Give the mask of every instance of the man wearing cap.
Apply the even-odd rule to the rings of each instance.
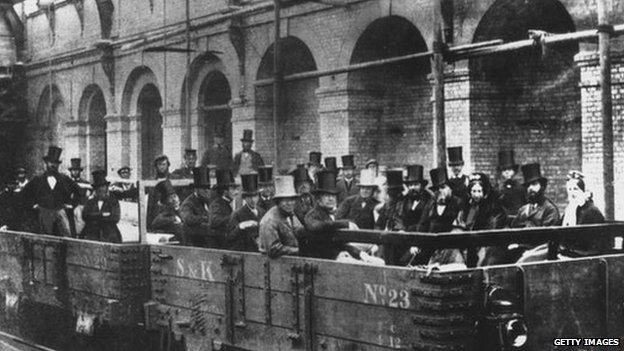
[[[69,176],[59,173],[58,168],[61,163],[60,156],[62,152],[61,148],[54,146],[50,146],[47,155],[43,157],[45,164],[46,172],[35,177],[24,187],[24,197],[29,204],[38,211],[39,222],[42,233],[69,237],[71,234],[70,224],[66,210],[73,211],[73,208],[80,196],[80,188]],[[53,232],[56,227],[57,232]]]
[[[314,197],[311,193],[313,186],[313,182],[310,178],[308,173],[305,168],[298,166],[295,170],[290,173],[293,177],[296,191],[299,196],[297,197],[295,209],[295,213],[300,222],[304,223],[306,214],[314,207]]]
[[[171,179],[193,179],[193,169],[195,168],[197,160],[197,151],[194,149],[185,149],[184,162],[184,166],[175,170],[171,173]]]
[[[424,167],[421,165],[407,165],[407,176],[404,181],[407,191],[401,202],[399,211],[402,222],[406,231],[410,232],[417,231],[419,222],[426,206],[432,198],[432,194],[425,188],[428,183],[428,181],[424,179]]]
[[[403,184],[403,169],[391,169],[386,172],[387,180],[386,186],[388,196],[386,201],[377,205],[375,209],[376,219],[376,229],[390,231],[395,231],[404,230],[404,226],[400,214],[400,207],[399,205],[402,201],[402,193],[404,189]]]
[[[273,198],[275,192],[275,188],[273,182],[273,166],[260,166],[258,170],[259,184],[259,200],[257,206],[258,208],[262,209],[265,214],[269,209],[275,205]]]
[[[450,179],[448,179],[448,184],[453,191],[453,195],[465,201],[469,200],[468,199],[467,189],[468,181],[468,176],[463,174],[463,168],[464,164],[462,147],[451,147],[447,149],[448,155],[448,164],[450,168],[452,173]]]
[[[213,248],[226,248],[226,239],[228,235],[230,217],[234,208],[234,199],[238,196],[239,190],[239,186],[235,182],[231,170],[227,169],[217,169],[216,174],[217,182],[214,188],[216,192],[216,196],[209,207],[210,228],[213,234],[214,242],[214,246],[210,246]]]
[[[120,207],[118,201],[109,195],[108,187],[110,183],[106,179],[106,171],[102,170],[92,171],[94,196],[86,202],[82,215],[85,225],[80,235],[82,239],[115,243],[121,243],[122,239],[121,234],[117,226],[120,219]]]
[[[138,190],[133,182],[114,182],[110,187],[110,194],[118,200],[120,201],[133,202],[137,202],[138,196]],[[117,170],[117,173],[121,179],[130,179],[131,173],[131,168],[127,166],[124,166]]]
[[[309,161],[307,165],[308,172],[308,176],[311,181],[311,184],[314,185],[316,174],[319,171],[323,168],[321,164],[322,154],[321,152],[316,151],[313,151],[309,152]],[[295,184],[297,180],[295,178]]]
[[[502,182],[500,183],[499,194],[499,200],[501,204],[505,209],[507,213],[515,215],[518,211],[526,202],[526,189],[514,178],[518,170],[518,166],[514,161],[514,154],[513,150],[499,151],[499,169],[501,173]]]
[[[294,184],[294,180],[292,176],[279,176],[275,178],[275,198],[277,205],[271,208],[265,215],[260,222],[259,235],[259,251],[267,255],[271,258],[276,258],[285,255],[299,255],[299,246],[298,242],[305,230],[302,224],[294,213],[296,202],[298,195],[295,190]]]
[[[519,210],[516,217],[511,221],[511,227],[518,228],[553,226],[558,225],[560,219],[558,210],[555,204],[549,199],[545,195],[547,183],[547,179],[541,175],[540,167],[540,163],[533,163],[522,166],[522,172],[525,180],[524,184],[527,194],[527,204],[523,205]]]
[[[338,195],[337,200],[340,205],[346,198],[350,196],[357,195],[359,189],[357,185],[358,182],[354,175],[355,175],[355,170],[354,155],[345,155],[341,157],[342,163],[342,171],[343,177],[337,181]]]
[[[198,247],[213,247],[217,246],[211,235],[208,206],[211,195],[209,172],[206,167],[195,167],[193,170],[193,177],[194,181],[192,186],[193,191],[182,203],[180,211],[180,215],[183,222],[183,228],[182,245],[186,245]]]
[[[372,195],[377,187],[374,171],[370,169],[363,169],[360,174],[359,193],[345,199],[338,209],[336,218],[341,219],[346,219],[355,223],[360,229],[374,229],[375,225],[374,210],[375,206],[379,203]]]
[[[258,185],[258,174],[253,173],[241,175],[243,206],[232,213],[229,224],[228,249],[237,251],[258,252],[259,222],[266,212],[257,206],[259,200]]]
[[[233,169],[232,153],[229,146],[225,145],[225,130],[219,130],[214,138],[214,144],[211,149],[205,151],[202,157],[201,165],[206,167],[211,166],[217,169]]]
[[[306,214],[305,219],[305,225],[306,231],[300,241],[300,249],[303,256],[313,257],[327,259],[335,259],[341,251],[346,251],[355,258],[360,258],[361,251],[354,246],[346,244],[334,243],[332,240],[335,231],[339,229],[358,229],[355,224],[346,220],[336,220],[335,212],[336,210],[338,189],[336,185],[335,173],[328,170],[323,170],[317,173],[318,187],[314,191],[316,198],[316,204],[313,209]]]
[[[180,201],[179,197],[171,183],[168,180],[157,184],[155,189],[157,193],[161,195],[160,202],[162,204],[161,209],[157,215],[153,220],[151,224],[151,229],[163,233],[174,234],[176,241],[183,241],[183,224],[180,213]]]
[[[243,132],[243,138],[241,139],[242,145],[242,151],[236,154],[234,158],[234,174],[237,175],[248,174],[257,172],[259,167],[264,165],[264,162],[260,154],[253,150],[252,151],[253,139],[253,131],[245,129]]]

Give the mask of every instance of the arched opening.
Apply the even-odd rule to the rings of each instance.
[[[431,88],[427,76],[430,71],[430,64],[427,57],[371,69],[349,72],[348,80],[350,114],[354,116],[349,122],[351,152],[359,156],[357,162],[362,163],[365,158],[375,157],[381,159],[385,165],[402,165],[406,162],[431,163],[430,149],[432,144],[431,123]],[[395,15],[374,20],[365,30],[357,41],[350,60],[353,64],[427,51],[427,45],[419,30],[407,19]]]
[[[137,107],[137,111],[140,116],[141,134],[141,153],[142,177],[145,179],[154,178],[155,172],[152,163],[155,158],[163,152],[163,132],[162,128],[163,118],[160,112],[162,106],[162,102],[160,94],[157,88],[154,84],[149,83],[142,87],[138,96]]]
[[[42,166],[40,160],[47,152],[47,147],[53,144],[64,148],[63,141],[63,123],[68,120],[68,112],[65,106],[64,100],[58,88],[54,85],[47,85],[44,89],[40,97],[34,122],[34,128],[30,128],[30,137],[32,145],[32,155],[31,160],[35,163],[33,169],[41,170]]]
[[[91,85],[85,89],[79,107],[79,118],[87,123],[87,131],[85,140],[87,156],[86,165],[88,170],[92,171],[96,169],[107,169],[107,154],[106,123],[104,118],[106,114],[106,102],[102,91],[97,85]]]
[[[549,46],[546,52],[541,52],[539,47],[503,54],[471,59],[469,63],[471,88],[471,125],[473,130],[480,130],[480,134],[472,133],[473,163],[476,169],[486,170],[495,175],[498,149],[514,149],[518,163],[538,161],[542,164],[542,171],[553,183],[549,188],[549,196],[558,203],[564,203],[566,195],[563,185],[565,172],[570,169],[581,169],[581,112],[579,82],[579,73],[575,66],[574,56],[579,50],[577,42]],[[528,31],[532,29],[555,33],[571,32],[575,30],[572,19],[562,4],[555,0],[527,0],[523,1],[497,0],[480,21],[473,38],[475,42],[496,39],[511,41],[528,38]]]
[[[308,79],[286,82],[283,86],[282,103],[280,108],[281,114],[278,119],[277,134],[277,145],[279,152],[279,160],[273,161],[278,168],[289,167],[306,160],[308,151],[320,149],[320,129],[316,91],[319,86],[319,78],[310,78]],[[305,43],[299,39],[294,37],[281,38],[280,46],[284,75],[290,75],[298,72],[313,71],[317,69],[314,57]],[[255,92],[256,108],[256,119],[262,127],[257,135],[273,136],[273,85],[261,86],[256,88]],[[257,74],[257,80],[270,78],[274,76],[273,64],[274,50],[273,44],[267,50],[262,59]],[[266,155],[269,160],[273,159],[273,137],[263,138],[258,137],[256,143],[256,148]]]
[[[231,97],[231,93],[229,84],[224,74],[219,71],[212,71],[205,77],[200,86],[198,100],[198,109],[199,117],[203,122],[203,132],[201,137],[206,149],[210,149],[215,143],[215,137],[223,138],[225,146],[232,150],[232,124],[231,120],[232,112],[229,104]]]

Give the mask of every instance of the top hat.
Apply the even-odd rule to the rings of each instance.
[[[514,158],[514,151],[512,150],[504,150],[499,152],[498,156],[499,162],[499,169],[502,170],[508,169],[512,169],[516,172],[517,172],[519,166],[515,163]]]
[[[327,193],[336,195],[339,191],[336,184],[336,173],[332,170],[322,170],[317,173],[317,183],[318,181],[317,188],[312,193],[318,194],[322,194]]]
[[[155,187],[155,189],[160,197],[160,203],[165,204],[170,196],[176,194],[176,192],[173,186],[170,181],[166,180],[159,182]]]
[[[259,166],[258,169],[259,180],[258,181],[259,185],[269,185],[273,183],[273,167],[271,166]]]
[[[365,164],[366,169],[369,165],[374,164],[377,166],[379,166],[379,164],[377,160],[375,159],[369,159]]]
[[[435,168],[431,170],[430,171],[430,176],[432,183],[430,189],[435,190],[436,190],[440,187],[447,184],[448,182],[447,171],[446,167],[438,167],[440,168]]]
[[[386,172],[387,186],[388,189],[396,189],[403,188],[403,170],[401,169],[391,169]]]
[[[243,130],[243,138],[240,140],[242,141],[246,141],[251,142],[255,141],[253,139],[253,130],[252,130],[247,129]]]
[[[54,146],[49,146],[47,155],[43,156],[43,160],[46,161],[54,163],[61,163],[60,156],[62,152],[62,148],[61,148]]]
[[[408,165],[407,168],[407,176],[404,181],[406,184],[415,183],[421,183],[423,187],[424,186],[428,183],[428,181],[424,179],[424,168],[423,166],[418,164],[413,164],[415,165]]]
[[[345,156],[341,156],[342,164],[342,168],[345,169],[355,169],[354,155],[343,155]]]
[[[124,166],[120,168],[119,168],[117,172],[119,176],[122,172],[128,170],[126,171],[131,171],[131,168],[128,166]]]
[[[71,167],[69,167],[69,170],[81,170],[82,172],[83,168],[81,166],[81,159],[79,158],[73,158],[69,161],[71,162]]]
[[[226,188],[231,186],[236,185],[232,174],[232,171],[228,169],[217,169],[216,172],[216,180],[217,182],[214,187],[217,188]]]
[[[376,176],[374,170],[368,169],[362,169],[360,173],[360,180],[358,185],[361,186],[375,187],[379,185],[377,183],[376,180]]]
[[[293,176],[288,175],[284,176],[279,176],[275,177],[275,192],[274,199],[285,198],[292,198],[300,196],[296,192],[294,184],[294,180]]]
[[[94,188],[103,185],[108,185],[111,183],[106,180],[106,174],[107,174],[105,170],[96,170],[92,172],[92,179],[93,177],[92,185]]]
[[[205,167],[196,167],[192,169],[193,173],[193,187],[196,188],[210,188],[210,184],[209,169]]]
[[[188,156],[196,156],[197,154],[197,150],[193,149],[185,149],[185,155]]]
[[[294,180],[294,184],[299,184],[305,181],[307,181],[312,182],[312,181],[309,176],[307,169],[299,166],[293,170],[290,174],[293,178]]]
[[[524,183],[525,187],[526,186],[535,181],[539,181],[544,187],[547,183],[547,179],[541,175],[540,168],[540,163],[532,163],[528,164],[522,166],[521,168],[525,182]]]
[[[258,178],[259,178],[257,173],[249,173],[251,174],[247,174],[241,175],[242,193],[243,196],[252,196],[258,193]]]
[[[156,165],[161,162],[166,160],[169,164],[169,160],[167,156],[163,154],[158,156],[154,159],[154,166],[158,166]]]
[[[324,161],[326,169],[335,172],[333,173],[337,173],[337,161],[336,157],[326,157]]]
[[[448,156],[448,162],[449,166],[457,166],[464,165],[463,155],[462,148],[461,146],[457,147],[453,147],[447,148]]]
[[[321,157],[322,153],[317,151],[311,151],[309,154],[309,160],[308,164],[311,165],[316,165],[320,166],[321,161]]]

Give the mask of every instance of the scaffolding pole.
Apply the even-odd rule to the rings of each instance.
[[[598,25],[598,43],[600,71],[601,103],[603,162],[603,184],[604,186],[605,216],[607,220],[614,220],[614,168],[613,131],[612,108],[611,71],[610,46],[610,41],[613,28],[610,24],[610,13],[605,0],[599,0],[597,3]]]
[[[282,86],[283,82],[283,76],[281,60],[281,49],[280,36],[281,32],[280,13],[280,0],[274,0],[274,41],[273,64],[274,77],[273,86],[273,133],[274,163],[276,167],[279,167],[278,162],[279,158],[278,137],[278,122],[280,117],[281,109]]]
[[[441,0],[435,0],[434,5],[433,31],[434,29],[433,54],[431,59],[433,82],[433,160],[437,167],[446,167],[446,147],[445,124],[445,94],[444,69],[445,65],[443,48],[444,49],[442,26],[442,17]]]

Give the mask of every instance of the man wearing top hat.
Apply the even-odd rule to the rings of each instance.
[[[137,202],[138,196],[138,190],[133,182],[115,182],[110,186],[109,190],[111,195],[120,201],[133,202]],[[130,179],[131,173],[131,168],[128,166],[124,166],[119,168],[117,172],[120,178],[125,179]]]
[[[151,229],[163,233],[174,234],[175,240],[182,241],[183,237],[183,224],[180,212],[180,201],[179,197],[171,183],[167,181],[164,181],[157,184],[155,189],[161,197],[159,201],[162,205],[160,211],[151,223]]]
[[[309,161],[307,165],[308,172],[308,176],[312,183],[313,186],[316,177],[316,173],[324,167],[321,165],[322,153],[317,151],[312,151],[310,152],[309,153]],[[295,181],[296,183],[296,178]]]
[[[447,172],[445,167],[441,167],[430,170],[430,175],[432,183],[430,189],[434,194],[433,198],[428,203],[423,210],[423,214],[418,225],[418,232],[424,232],[436,233],[443,232],[450,232],[453,228],[453,223],[458,214],[462,200],[455,195],[449,183],[447,176]]]
[[[269,209],[275,205],[273,198],[275,192],[275,188],[273,182],[273,166],[261,166],[258,168],[259,186],[259,199],[257,207],[261,209],[266,213]]]
[[[295,213],[300,222],[304,224],[305,216],[314,206],[314,196],[312,195],[313,183],[312,179],[310,179],[308,171],[299,164],[290,174],[293,178],[296,191],[298,195],[295,208]]]
[[[69,176],[59,173],[58,168],[61,163],[60,156],[62,152],[61,148],[54,146],[50,146],[47,155],[43,157],[46,169],[44,173],[33,178],[25,187],[23,191],[25,200],[38,212],[39,223],[42,233],[47,234],[63,236],[71,236],[71,231],[67,211],[72,212],[74,207],[80,196],[80,188]]]
[[[194,149],[185,149],[184,161],[184,165],[182,167],[175,170],[171,173],[171,179],[193,179],[193,170],[196,166],[197,158],[197,151]]]
[[[80,233],[84,227],[84,223],[82,219],[82,210],[89,197],[91,196],[93,189],[89,182],[81,177],[81,174],[83,170],[80,158],[72,158],[70,161],[72,166],[68,169],[70,172],[70,176],[75,183],[79,186],[81,190],[77,205],[73,213],[69,214],[70,227],[72,230],[72,236],[76,237],[78,233]]]
[[[229,224],[228,243],[227,245],[228,249],[239,251],[258,252],[259,222],[265,213],[263,209],[259,208],[257,204],[259,200],[258,185],[258,174],[252,173],[241,175],[242,197],[244,203],[242,207],[232,213]]]
[[[245,129],[243,132],[243,138],[241,139],[242,145],[242,151],[236,154],[234,158],[234,174],[237,175],[248,174],[252,173],[257,172],[259,167],[264,165],[264,162],[260,154],[253,150],[252,151],[253,139],[253,131]]]
[[[502,182],[500,183],[499,192],[499,203],[503,206],[507,213],[515,215],[518,211],[526,202],[526,189],[514,178],[518,170],[518,166],[514,161],[514,154],[513,150],[499,151],[499,169],[501,173]]]
[[[213,248],[226,248],[226,239],[228,235],[230,217],[234,209],[234,199],[238,196],[239,190],[239,186],[235,182],[232,173],[229,169],[217,169],[216,174],[216,178],[217,182],[214,188],[216,195],[214,199],[209,206],[210,228],[212,232],[215,246],[210,246]]]
[[[373,170],[369,169],[363,169],[360,174],[360,181],[358,185],[359,193],[349,197],[344,200],[338,209],[336,218],[341,219],[346,219],[355,223],[360,229],[374,229],[375,225],[374,208],[379,203],[373,196],[374,192],[378,185],[375,181],[375,175]]]
[[[357,195],[359,189],[357,185],[358,181],[355,177],[355,170],[354,155],[345,155],[341,157],[342,163],[342,168],[341,168],[343,176],[337,181],[338,195],[337,200],[340,205],[346,198],[350,196]]]
[[[180,214],[183,224],[182,245],[186,245],[198,247],[213,247],[217,246],[213,239],[212,233],[210,229],[209,212],[209,203],[211,196],[209,170],[205,167],[195,167],[193,170],[193,185],[192,183],[193,192],[181,203]]]
[[[448,180],[448,184],[453,191],[453,195],[467,202],[468,197],[467,190],[468,181],[468,177],[463,172],[463,168],[464,164],[462,147],[451,147],[447,149],[448,153],[448,164],[452,172],[451,176]]]
[[[387,181],[386,185],[388,197],[386,201],[377,205],[375,209],[376,217],[376,229],[390,231],[397,231],[405,229],[400,214],[400,204],[403,199],[402,193],[404,189],[403,182],[403,169],[391,169],[386,172]]]
[[[300,245],[301,255],[311,257],[327,259],[335,259],[341,251],[346,251],[355,258],[360,258],[361,251],[352,245],[336,243],[332,242],[333,235],[337,229],[358,229],[355,224],[347,220],[337,220],[335,215],[337,204],[337,199],[338,189],[336,185],[336,176],[334,172],[327,170],[323,170],[317,173],[318,187],[314,191],[316,198],[316,203],[313,209],[306,214],[305,219],[305,225],[306,231],[300,241]]]
[[[108,187],[110,183],[106,179],[106,171],[102,170],[92,171],[93,181],[94,196],[86,202],[82,215],[85,225],[80,235],[82,239],[115,243],[121,243],[122,239],[121,234],[117,226],[120,219],[120,207],[118,201],[109,195]]]
[[[274,197],[277,205],[271,208],[265,215],[260,222],[259,233],[259,251],[267,255],[271,258],[276,258],[285,255],[299,255],[299,238],[301,238],[305,230],[302,224],[294,213],[297,197],[299,196],[295,190],[294,183],[294,178],[291,176],[279,176],[275,178],[275,185],[276,191]]]
[[[406,231],[410,232],[417,231],[419,222],[426,206],[432,198],[432,194],[425,188],[428,183],[428,181],[424,179],[424,166],[417,164],[407,166],[407,176],[404,181],[407,191],[400,204],[400,217]]]
[[[523,184],[526,189],[527,195],[527,203],[520,208],[516,216],[511,223],[511,227],[518,228],[534,227],[553,226],[558,225],[560,219],[558,210],[555,204],[549,199],[545,195],[547,183],[547,179],[541,175],[540,167],[540,163],[533,163],[522,166],[522,171],[525,182]]]

